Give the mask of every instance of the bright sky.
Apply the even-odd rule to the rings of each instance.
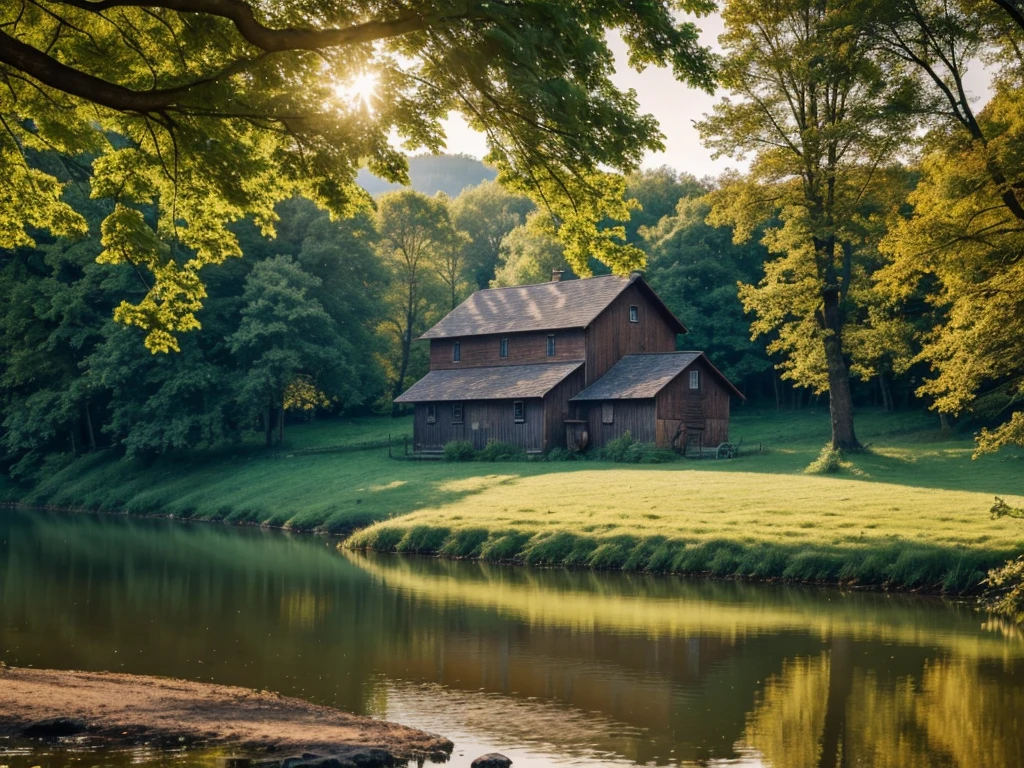
[[[713,105],[725,93],[720,90],[715,97],[689,87],[675,80],[670,70],[649,68],[642,73],[637,73],[627,65],[625,44],[617,38],[611,42],[618,64],[615,83],[623,88],[631,88],[636,91],[641,111],[651,114],[657,119],[665,136],[666,152],[648,154],[643,164],[647,168],[669,165],[677,170],[689,172],[699,178],[706,175],[717,175],[729,167],[745,170],[746,163],[728,158],[712,159],[711,152],[702,145],[693,123],[711,110]],[[448,151],[468,154],[480,158],[487,152],[484,137],[467,126],[460,117],[454,115],[445,124],[448,137]],[[716,41],[723,30],[723,20],[716,14],[696,21],[701,30],[701,42],[718,52],[722,52]],[[989,77],[979,63],[969,71],[966,82],[982,104],[989,98]]]

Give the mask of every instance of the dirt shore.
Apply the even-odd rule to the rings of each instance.
[[[296,765],[295,757],[305,757],[299,764],[336,768],[404,765],[407,759],[445,761],[453,747],[448,739],[395,724],[350,714],[297,699],[239,688],[164,678],[116,674],[0,667],[0,737],[51,737],[83,735],[109,746],[168,745],[230,746],[253,759],[258,766]]]

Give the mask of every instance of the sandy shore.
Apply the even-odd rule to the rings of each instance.
[[[155,744],[232,746],[266,766],[280,765],[289,757],[307,755],[307,760],[334,758],[323,765],[382,766],[404,763],[408,759],[445,760],[453,747],[447,739],[403,726],[346,713],[293,698],[239,688],[162,678],[106,673],[27,669],[0,666],[0,736],[46,735],[48,730],[65,736],[76,730],[116,747]],[[60,718],[67,720],[54,729],[51,721]]]

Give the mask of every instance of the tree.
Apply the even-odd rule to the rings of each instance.
[[[763,275],[762,264],[768,257],[766,249],[758,243],[733,244],[728,228],[714,227],[706,222],[711,210],[711,202],[705,195],[680,199],[674,213],[662,218],[656,227],[641,229],[649,255],[649,263],[646,278],[674,313],[683,320],[688,330],[685,340],[688,348],[704,350],[724,375],[739,386],[748,388],[755,378],[772,367],[763,347],[751,340],[748,322],[738,295],[738,284],[755,284]]]
[[[238,355],[244,372],[239,388],[240,397],[255,413],[265,413],[266,444],[271,445],[276,421],[279,442],[283,440],[285,411],[291,397],[299,407],[328,404],[334,391],[345,386],[345,376],[338,369],[337,339],[334,323],[321,304],[310,295],[322,284],[319,279],[304,272],[290,256],[280,256],[255,264],[245,283],[240,325],[229,341],[232,351]]]
[[[645,151],[663,146],[654,119],[638,114],[636,100],[613,85],[613,59],[604,36],[614,28],[627,43],[631,66],[671,65],[681,80],[708,90],[712,84],[712,56],[698,44],[696,26],[676,19],[677,11],[709,13],[711,0],[666,0],[638,5],[626,0],[545,0],[529,3],[429,0],[400,4],[350,0],[332,3],[292,0],[268,4],[242,0],[13,0],[0,7],[0,160],[6,170],[7,193],[0,197],[0,248],[33,244],[36,229],[71,238],[87,229],[81,212],[63,197],[59,177],[31,163],[30,151],[51,149],[92,164],[94,195],[116,203],[102,225],[105,263],[134,265],[151,281],[144,298],[118,306],[117,319],[147,330],[146,345],[155,352],[176,349],[179,334],[197,328],[196,313],[206,293],[200,269],[242,253],[229,225],[248,216],[269,236],[275,231],[277,203],[300,193],[340,217],[365,209],[370,199],[353,181],[361,164],[385,180],[407,182],[407,162],[389,138],[396,133],[408,148],[438,152],[444,144],[442,121],[452,109],[461,112],[489,141],[488,161],[509,185],[528,192],[558,216],[571,260],[590,250],[620,272],[632,268],[638,255],[596,224],[608,215],[622,219],[621,189],[599,169],[633,170]]]
[[[528,197],[512,194],[493,181],[486,181],[476,186],[468,188],[452,201],[451,210],[453,221],[458,228],[468,234],[470,241],[465,250],[467,269],[477,287],[486,288],[495,277],[502,241],[510,232],[524,222],[528,213],[535,207]]]
[[[666,165],[655,169],[650,169],[631,174],[626,179],[626,192],[627,198],[636,200],[641,207],[633,212],[626,227],[628,241],[635,242],[641,238],[641,227],[656,227],[663,217],[672,215],[681,199],[700,197],[708,190],[691,174],[678,172]]]
[[[922,180],[909,199],[912,215],[895,218],[882,246],[892,263],[877,276],[880,290],[894,302],[903,302],[915,292],[923,292],[932,306],[933,324],[917,334],[919,356],[933,371],[919,390],[942,415],[971,412],[997,427],[980,433],[979,453],[1010,444],[1024,445],[1024,272],[1024,80],[1024,25],[1018,23],[1019,6],[1009,2],[974,4],[928,0],[902,0],[873,9],[870,31],[877,47],[891,59],[913,65],[922,84],[919,112],[927,116],[931,132],[921,164]],[[968,65],[984,52],[997,66],[992,100],[980,112],[973,107],[964,80]]]
[[[500,243],[499,261],[491,287],[501,287],[539,283],[549,281],[554,270],[566,271],[572,277],[572,271],[566,261],[563,246],[552,231],[549,217],[540,211],[529,214],[525,223],[509,232]]]
[[[724,9],[726,32],[720,39],[726,51],[720,82],[740,99],[723,99],[698,127],[706,143],[720,154],[755,154],[748,176],[733,178],[714,194],[713,223],[732,225],[738,243],[748,238],[757,226],[777,216],[780,225],[768,227],[763,243],[779,257],[765,265],[765,279],[740,291],[745,307],[757,316],[751,330],[758,334],[779,331],[775,349],[787,354],[784,375],[806,386],[829,392],[833,448],[859,449],[855,432],[844,333],[850,318],[857,281],[864,279],[864,264],[856,265],[857,255],[870,256],[861,207],[873,194],[884,195],[884,174],[879,173],[911,135],[911,121],[893,106],[906,101],[907,84],[898,67],[883,72],[856,17],[846,5],[824,0],[786,0],[767,6],[751,0],[731,0]]]
[[[379,235],[378,252],[390,275],[391,283],[386,300],[388,313],[384,324],[398,348],[392,371],[392,400],[398,397],[404,389],[412,354],[412,341],[424,331],[441,294],[441,285],[438,277],[442,251],[449,246],[454,234],[444,198],[431,198],[411,190],[383,194],[378,203],[377,228]]]

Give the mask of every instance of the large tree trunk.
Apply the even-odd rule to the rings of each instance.
[[[862,448],[856,437],[854,428],[852,398],[848,371],[843,354],[839,300],[839,292],[836,288],[824,292],[823,326],[826,331],[824,346],[828,375],[830,408],[832,431],[832,447],[836,449],[857,451]]]

